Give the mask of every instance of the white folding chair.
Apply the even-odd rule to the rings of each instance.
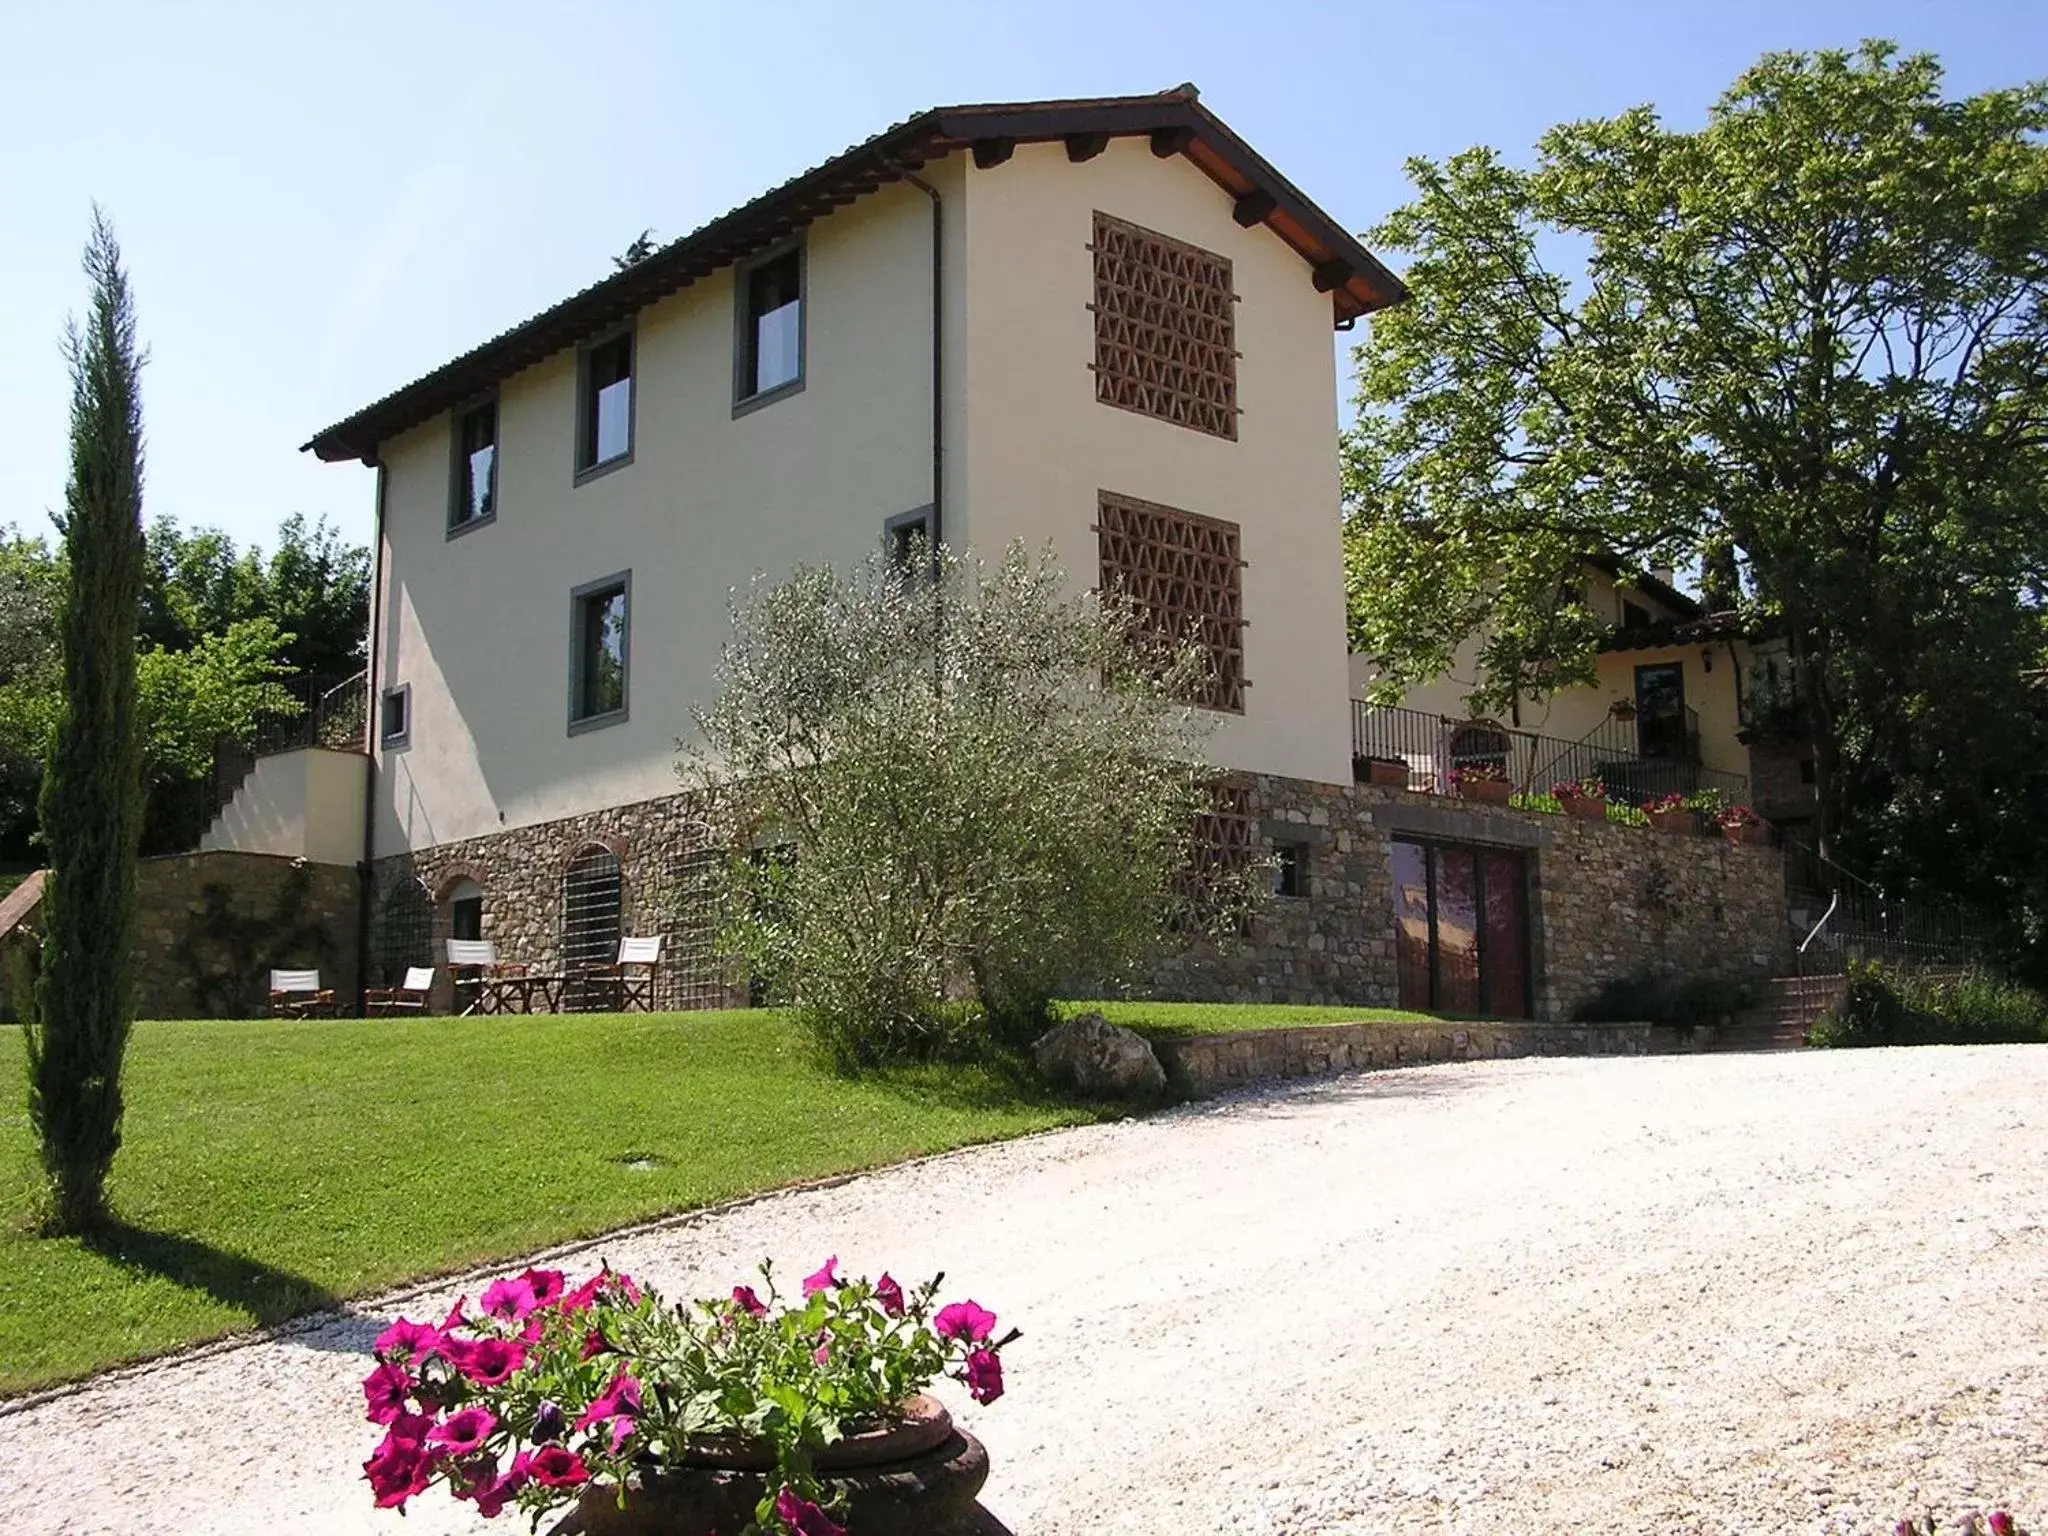
[[[331,1017],[337,1012],[333,990],[321,988],[319,971],[273,969],[269,974],[269,1002],[272,1017],[284,1018]]]

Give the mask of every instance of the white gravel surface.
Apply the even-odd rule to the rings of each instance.
[[[2048,1048],[1470,1063],[1343,1079],[988,1148],[609,1241],[591,1250],[677,1294],[722,1292],[767,1253],[794,1278],[832,1252],[853,1272],[949,1273],[948,1293],[976,1297],[1026,1333],[1005,1355],[1011,1395],[986,1411],[950,1398],[993,1455],[986,1504],[1020,1536],[1048,1533],[1319,1532],[1888,1533],[1901,1513],[2010,1506],[2028,1527],[2048,1526]],[[7,1532],[433,1533],[524,1528],[475,1522],[438,1492],[403,1519],[371,1511],[358,1468],[375,1435],[357,1416],[366,1341],[390,1312],[371,1308],[275,1339],[120,1376],[0,1417],[0,1500]],[[404,1303],[413,1316],[440,1316],[454,1287]]]

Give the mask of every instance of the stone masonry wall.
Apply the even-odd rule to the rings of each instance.
[[[1788,956],[1790,938],[1781,857],[1775,849],[1546,815],[1380,786],[1322,784],[1260,776],[1248,780],[1259,845],[1300,844],[1307,878],[1305,898],[1274,897],[1253,920],[1249,937],[1229,946],[1201,943],[1162,963],[1141,993],[1166,999],[1394,1006],[1398,1001],[1390,843],[1396,835],[1523,850],[1529,860],[1532,985],[1537,1018],[1562,1020],[1605,980],[1640,967],[1752,977],[1768,974]]]
[[[452,990],[445,973],[445,942],[449,935],[449,893],[463,879],[484,890],[482,936],[496,944],[501,960],[526,964],[538,972],[558,972],[563,961],[564,876],[572,860],[594,845],[608,848],[618,859],[621,876],[621,935],[664,935],[664,962],[655,993],[660,1009],[743,1004],[745,987],[709,960],[709,908],[702,898],[705,846],[686,799],[680,794],[377,860],[372,885],[371,984],[395,980],[407,964],[433,964],[438,970],[436,1008],[448,1008]]]
[[[1156,1041],[1153,1047],[1175,1084],[1202,1096],[1252,1082],[1438,1062],[1527,1056],[1668,1054],[1712,1049],[1717,1034],[1713,1025],[1690,1029],[1643,1024],[1576,1025],[1517,1021],[1440,1021],[1421,1023],[1372,1022],[1243,1032]]]
[[[138,866],[139,933],[136,960],[137,1015],[144,1018],[258,1017],[266,1010],[269,969],[318,969],[324,986],[333,988],[345,1014],[355,1002],[360,878],[356,868],[312,863],[278,856],[216,851],[142,859]]]
[[[1307,895],[1273,898],[1254,916],[1248,936],[1225,947],[1199,943],[1159,964],[1137,995],[1196,1000],[1388,1006],[1398,1004],[1390,843],[1396,835],[1521,849],[1529,859],[1532,990],[1537,1018],[1561,1020],[1604,980],[1639,967],[1756,977],[1780,966],[1790,946],[1781,861],[1777,850],[1576,820],[1376,786],[1324,784],[1262,776],[1246,779],[1259,845],[1299,844]],[[678,795],[379,860],[373,882],[371,982],[391,981],[406,963],[444,965],[449,892],[465,878],[484,889],[483,932],[505,958],[548,972],[561,966],[565,869],[593,843],[613,850],[622,871],[621,933],[666,935],[665,968],[656,999],[662,1007],[730,1006],[745,1000],[744,984],[709,956],[710,913],[701,884],[708,856],[685,797]]]

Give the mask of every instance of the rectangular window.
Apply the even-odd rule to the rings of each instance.
[[[797,246],[740,269],[735,404],[742,407],[783,392],[793,392],[802,382],[804,359],[803,314],[803,248]]]
[[[1636,720],[1639,752],[1643,758],[1689,759],[1689,712],[1685,702],[1683,663],[1659,663],[1634,668]]]
[[[1397,839],[1392,844],[1397,970],[1401,1007],[1463,1015],[1525,1018],[1530,1010],[1526,870],[1522,854],[1509,850],[1462,847]]]
[[[884,524],[884,556],[892,567],[909,575],[933,571],[936,552],[933,525],[933,509],[928,506],[892,517]]]
[[[634,337],[630,330],[591,346],[583,353],[577,468],[581,474],[628,459],[632,448],[633,409]]]
[[[622,720],[627,716],[628,694],[630,573],[624,573],[579,588],[573,593],[570,727],[572,731]]]
[[[1277,897],[1302,898],[1308,895],[1307,877],[1308,849],[1299,843],[1281,843],[1274,846],[1273,892]]]
[[[457,414],[455,428],[455,453],[449,515],[449,531],[461,530],[494,518],[496,509],[496,466],[497,404],[494,399]]]
[[[386,747],[404,745],[409,739],[410,711],[410,683],[383,690],[380,705],[380,743]]]

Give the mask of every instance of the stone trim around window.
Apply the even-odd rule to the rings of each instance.
[[[574,400],[575,417],[572,433],[572,487],[579,487],[632,464],[637,450],[637,414],[642,382],[641,357],[638,344],[636,315],[587,338],[578,346],[576,384]],[[630,339],[630,362],[627,425],[627,448],[621,453],[598,463],[585,464],[586,453],[595,451],[588,438],[588,415],[591,353],[623,336]]]
[[[735,420],[805,390],[808,376],[808,340],[810,312],[808,247],[801,232],[733,266],[734,318],[732,416]],[[764,391],[751,391],[750,365],[753,345],[750,309],[751,277],[755,270],[794,253],[797,263],[797,369],[795,377]]]
[[[1234,311],[1236,303],[1230,259],[1098,211],[1094,215],[1092,252],[1096,398],[1099,402],[1233,441],[1239,436]]]
[[[630,717],[633,612],[632,573],[629,569],[572,588],[569,633],[568,719],[567,732],[572,736],[627,722]],[[616,709],[588,715],[578,715],[584,684],[584,657],[582,653],[582,623],[585,600],[614,591],[624,592],[626,617],[621,656],[621,705]]]

